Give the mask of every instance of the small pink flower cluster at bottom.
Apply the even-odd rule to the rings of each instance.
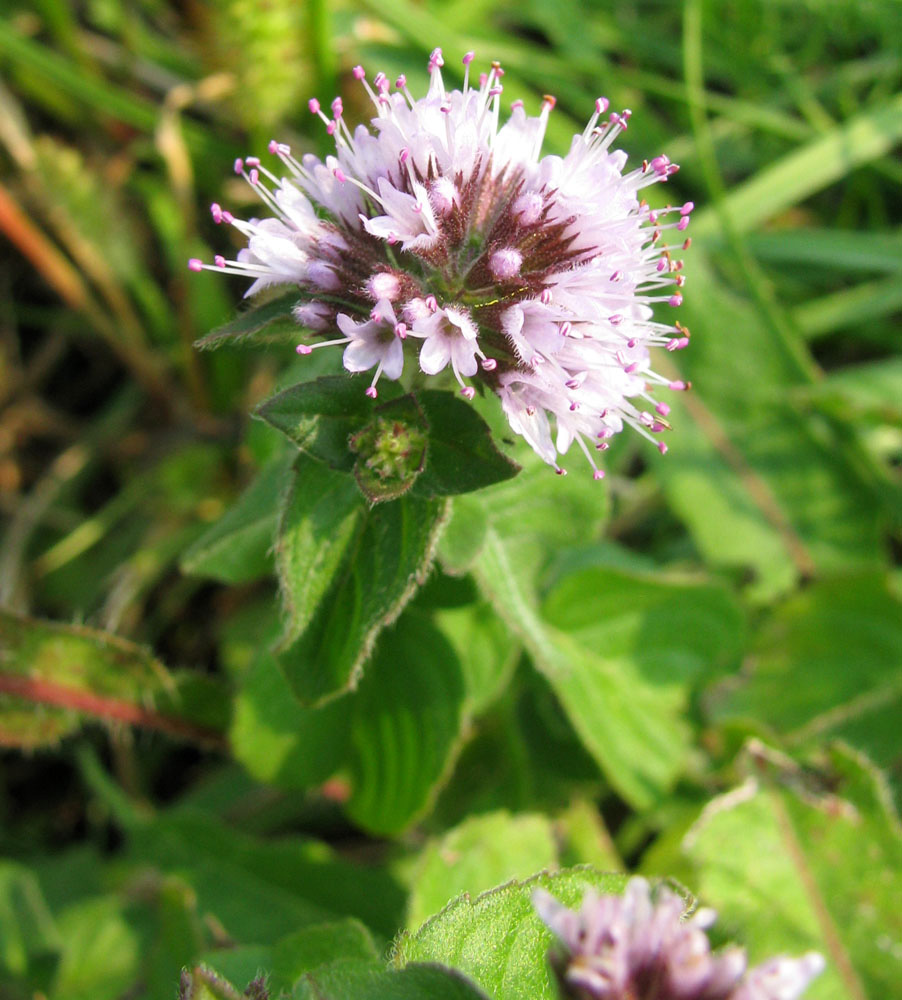
[[[813,952],[796,959],[777,957],[748,970],[745,950],[735,945],[713,954],[706,931],[716,919],[713,911],[704,909],[683,921],[684,902],[677,894],[662,886],[654,899],[648,882],[636,876],[629,881],[622,896],[587,893],[578,912],[570,910],[545,891],[537,888],[532,898],[539,915],[559,941],[563,953],[552,952],[552,963],[565,994],[578,1000],[796,1000],[825,966],[822,956]]]

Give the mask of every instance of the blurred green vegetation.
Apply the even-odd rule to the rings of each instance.
[[[0,999],[173,997],[180,967],[211,954],[237,982],[271,961],[294,970],[283,943],[302,928],[331,920],[368,955],[463,888],[476,891],[547,865],[587,862],[677,876],[719,909],[754,955],[819,946],[832,964],[811,997],[885,997],[902,978],[898,919],[902,680],[902,492],[902,184],[902,6],[893,2],[574,0],[340,0],[195,0],[6,0],[0,22],[0,715]],[[393,631],[385,633],[359,692],[317,709],[299,704],[268,650],[280,633],[271,550],[276,512],[265,505],[288,465],[278,433],[247,415],[263,398],[300,375],[284,328],[268,344],[198,352],[193,344],[239,309],[243,283],[185,267],[233,237],[209,221],[211,201],[251,215],[254,202],[230,164],[277,138],[324,155],[329,141],[305,101],[342,92],[349,120],[369,114],[351,67],[405,74],[419,94],[432,47],[443,46],[449,82],[465,50],[505,65],[505,99],[558,96],[544,148],[562,153],[601,93],[635,112],[620,143],[634,162],[663,151],[682,166],[665,197],[696,202],[683,319],[692,330],[692,348],[656,366],[694,383],[674,405],[668,457],[622,435],[611,450],[603,489],[572,470],[566,482],[531,467],[512,482],[455,500],[435,570]],[[483,838],[510,839],[511,866],[477,855],[471,871],[435,872],[438,861]],[[250,492],[219,536],[208,534],[261,470],[269,485]]]

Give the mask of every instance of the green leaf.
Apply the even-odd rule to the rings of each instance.
[[[559,545],[591,539],[602,510],[592,510],[591,498],[604,494],[563,489],[561,480],[549,476],[545,482],[529,471],[512,482],[464,500],[464,510],[479,503],[488,521],[482,547],[471,569],[497,614],[511,625],[561,701],[574,728],[616,789],[635,805],[648,806],[676,779],[689,751],[689,732],[684,716],[690,684],[706,671],[724,666],[737,656],[742,642],[742,617],[725,591],[688,584],[662,584],[653,577],[597,568],[561,583],[546,606],[547,621],[540,615],[536,587],[537,576]],[[685,632],[684,619],[693,627]],[[570,603],[577,618],[567,612]]]
[[[298,984],[292,996],[297,1000],[487,1000],[486,996],[458,970],[427,964],[414,964],[398,970],[383,970],[370,963],[352,959],[333,963],[305,976]]]
[[[382,634],[378,649],[352,702],[351,747],[350,761],[352,794],[346,810],[351,818],[374,833],[393,834],[402,830],[428,809],[442,781],[446,778],[461,738],[464,687],[460,664],[452,647],[428,619],[411,613],[395,628]]]
[[[53,991],[54,1000],[117,1000],[133,983],[138,972],[141,950],[138,936],[127,920],[119,900],[112,896],[85,900],[66,909],[59,916],[60,936],[65,943]]]
[[[31,991],[47,991],[58,962],[63,943],[54,920],[41,892],[37,877],[26,868],[10,860],[0,860],[0,975],[3,979],[18,982]]]
[[[397,500],[364,510],[361,501],[356,520],[359,526],[342,554],[339,566],[336,554],[329,552],[329,569],[334,575],[333,584],[318,602],[315,613],[300,635],[288,637],[276,653],[296,697],[306,704],[318,704],[356,687],[380,630],[395,620],[423,580],[433,560],[436,543],[444,521],[445,501],[423,500],[406,495]],[[298,561],[291,584],[301,575],[298,585],[303,589],[303,563]],[[346,486],[338,495],[347,501]]]
[[[488,515],[480,498],[471,496],[463,496],[455,499],[451,508],[451,515],[447,526],[439,542],[439,557],[448,574],[462,574],[473,564],[484,545],[488,528]]]
[[[899,720],[902,709],[902,604],[889,588],[882,574],[850,576],[821,581],[784,602],[761,623],[756,633],[748,670],[711,700],[712,713],[720,721],[753,720],[757,726],[784,739],[790,747],[812,747],[836,736],[865,751],[876,764],[897,775],[900,764]]]
[[[303,633],[310,623],[339,571],[367,514],[359,493],[351,479],[302,454],[296,461],[292,482],[282,508],[276,543],[276,563],[287,624],[286,633],[290,640]]]
[[[793,310],[793,319],[807,340],[822,337],[841,329],[867,331],[875,321],[899,312],[902,307],[902,293],[898,276],[864,283],[807,301]]]
[[[446,391],[428,389],[417,392],[415,396],[426,416],[429,429],[428,451],[425,470],[416,481],[413,492],[422,496],[444,496],[471,492],[517,476],[520,467],[501,453],[493,442],[490,429],[473,407]]]
[[[289,989],[302,974],[334,961],[342,959],[357,959],[371,963],[380,957],[371,935],[364,925],[353,918],[338,922],[316,925],[299,930],[279,940],[272,949],[272,978],[275,984]]]
[[[838,418],[854,419],[867,423],[883,423],[902,428],[902,357],[893,357],[874,362],[851,365],[833,372],[804,394],[804,398],[812,400],[824,411]]]
[[[243,678],[235,699],[234,720],[228,737],[234,757],[259,781],[287,789],[306,789],[327,779],[341,764],[345,756],[350,722],[349,707],[345,699],[339,699],[319,708],[306,708],[296,700],[284,674],[279,668],[272,653],[264,645]]]
[[[523,472],[516,478],[454,501],[455,511],[443,541],[441,551],[451,573],[470,569],[498,615],[529,643],[529,652],[535,657],[546,645],[538,615],[536,590],[540,572],[549,564],[560,548],[594,540],[607,513],[608,499],[605,490],[588,475],[559,478],[535,456],[526,455]],[[486,529],[473,532],[470,523],[472,518],[481,519]]]
[[[902,846],[897,819],[888,814],[878,780],[867,762],[839,748],[833,751],[827,780],[835,791],[828,794],[808,780],[795,763],[756,743],[751,747],[760,777],[748,779],[745,784],[709,804],[684,839],[682,847],[696,870],[694,882],[703,898],[720,911],[722,930],[748,946],[752,963],[778,954],[797,955],[814,948],[827,958],[827,968],[805,994],[813,1000],[855,1000],[892,995],[898,980],[898,960],[889,944],[902,936],[902,919],[897,901],[902,893]]]
[[[485,601],[437,610],[434,617],[435,623],[456,651],[463,673],[466,692],[466,709],[469,714],[480,714],[502,693],[512,677],[521,650],[511,632]]]
[[[400,925],[404,896],[397,882],[385,871],[343,861],[323,842],[297,837],[259,839],[231,828],[210,815],[186,808],[167,812],[133,830],[129,840],[128,861],[139,866],[153,865],[163,871],[178,871],[197,894],[199,912],[214,917],[234,941],[250,944],[271,944],[298,929],[348,916],[355,917],[388,939]]]
[[[181,570],[189,574],[208,577],[230,584],[247,582],[269,574],[272,570],[272,549],[275,537],[281,497],[288,482],[292,456],[284,456],[266,465],[233,506],[190,547],[181,560]]]
[[[524,878],[539,870],[555,868],[559,861],[552,823],[540,814],[511,815],[505,811],[470,817],[457,827],[427,844],[410,876],[411,892],[409,899],[406,924],[409,929],[416,929],[431,915],[442,909],[450,900],[464,892],[472,896],[513,879]]]
[[[530,897],[536,888],[544,888],[567,906],[578,907],[587,890],[605,893],[621,892],[626,883],[626,876],[599,873],[592,868],[579,868],[552,874],[541,874],[524,882],[515,882],[487,892],[472,901],[466,894],[452,902],[415,932],[404,934],[397,943],[394,957],[395,965],[406,966],[409,962],[435,961],[460,969],[491,996],[505,1000],[530,997],[536,1000],[554,1000],[558,995],[545,960],[554,937],[537,916]]]
[[[559,654],[554,669],[545,673],[579,735],[616,789],[633,804],[647,806],[671,785],[684,766],[692,741],[686,717],[691,689],[703,678],[737,665],[744,643],[744,623],[739,608],[724,588],[681,581],[666,581],[659,575],[596,567],[571,573],[556,584],[543,605],[543,617],[557,633],[552,632]]]
[[[278,332],[282,333],[292,329],[296,338],[300,329],[291,316],[292,309],[299,302],[299,292],[295,289],[260,305],[249,308],[230,321],[212,331],[196,342],[195,347],[202,349],[218,347],[227,342],[237,342],[256,337],[259,333],[274,324],[279,324]]]

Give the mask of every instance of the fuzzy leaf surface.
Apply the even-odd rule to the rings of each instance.
[[[491,996],[503,1000],[554,1000],[557,994],[545,959],[554,937],[536,914],[530,897],[540,886],[568,906],[577,908],[587,890],[603,893],[620,893],[627,881],[626,876],[599,873],[592,868],[578,868],[551,874],[543,873],[523,882],[514,882],[489,891],[472,900],[464,893],[414,932],[406,932],[397,943],[394,959],[396,965],[405,966],[410,962],[437,961],[461,970]]]

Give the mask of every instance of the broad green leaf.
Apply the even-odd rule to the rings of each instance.
[[[219,745],[227,711],[222,688],[214,680],[190,673],[172,674],[144,648],[112,634],[93,629],[29,618],[0,609],[0,731],[7,742],[29,747],[41,746],[77,728],[85,718],[132,724],[166,732],[175,737]]]
[[[559,598],[549,601],[547,622],[539,612],[535,583],[539,571],[559,545],[579,541],[573,526],[588,540],[600,513],[574,506],[567,510],[567,499],[585,496],[567,493],[559,479],[549,479],[550,487],[525,474],[513,482],[466,500],[467,506],[481,501],[489,526],[472,572],[499,615],[513,627],[558,695],[576,731],[615,787],[632,802],[646,806],[672,783],[684,762],[689,745],[689,730],[683,718],[690,680],[736,656],[741,640],[741,618],[726,593],[718,589],[660,584],[653,579],[612,570],[589,570],[586,582],[577,573],[570,584],[558,584]],[[575,630],[601,615],[619,615],[607,631],[576,640],[564,630]],[[682,616],[697,613],[696,628],[683,640]],[[569,604],[588,609],[582,621],[567,616]],[[639,634],[649,623],[653,638],[643,644]],[[547,498],[552,509],[546,512],[539,505]],[[679,609],[671,615],[666,608],[669,601]],[[549,492],[555,487],[562,492],[558,499]],[[617,599],[618,588],[625,588],[625,597]],[[607,586],[607,597],[595,590]],[[704,633],[711,626],[710,640]]]
[[[297,457],[290,489],[284,500],[277,532],[276,564],[287,625],[286,632],[289,641],[302,633],[307,628],[341,568],[367,515],[362,499],[351,479],[304,455]]]
[[[456,651],[463,673],[466,692],[466,707],[468,712],[475,715],[481,713],[500,695],[511,679],[520,651],[519,645],[507,627],[486,602],[480,601],[465,606],[438,609],[434,617],[435,623]]]
[[[371,935],[364,925],[352,918],[343,921],[304,928],[281,939],[273,946],[271,972],[274,983],[289,989],[303,973],[340,959],[357,959],[373,962],[380,957]]]
[[[137,975],[141,954],[139,937],[126,919],[121,902],[113,896],[85,900],[69,907],[60,914],[58,923],[64,946],[52,994],[55,1000],[117,1000],[133,983]]]
[[[626,868],[615,846],[597,805],[585,799],[574,799],[555,820],[555,828],[560,844],[560,858],[563,865],[570,867],[581,864],[591,864],[605,871],[620,871]]]
[[[295,290],[283,294],[260,305],[249,308],[230,321],[212,331],[198,341],[194,346],[203,349],[221,346],[223,343],[242,341],[253,337],[277,323],[279,334],[287,332],[286,328],[290,325],[296,336],[300,328],[291,316],[292,308],[299,302],[299,292]]]
[[[428,421],[429,438],[425,470],[415,483],[414,493],[424,496],[443,496],[466,493],[512,478],[519,472],[519,466],[501,453],[494,444],[489,427],[472,407],[447,391],[425,389],[414,394]]]
[[[626,876],[603,874],[589,868],[577,868],[553,874],[541,874],[524,882],[515,882],[487,892],[473,900],[466,895],[459,897],[414,932],[406,932],[397,943],[394,957],[395,965],[404,966],[411,962],[436,961],[457,968],[473,979],[487,994],[500,1000],[555,1000],[557,993],[545,958],[554,938],[537,916],[530,897],[536,888],[544,888],[567,906],[578,907],[587,891],[606,893],[621,892],[626,882]]]
[[[182,571],[189,574],[208,577],[232,584],[246,582],[272,573],[272,549],[275,538],[282,495],[289,481],[289,472],[292,456],[284,456],[268,464],[258,475],[233,506],[190,547],[181,560]]]
[[[298,837],[260,839],[235,830],[210,815],[195,810],[181,809],[163,814],[131,832],[127,860],[138,865],[152,865],[164,872],[178,872],[197,893],[199,912],[214,917],[234,940],[249,944],[271,944],[301,928],[347,916],[355,917],[388,939],[400,925],[404,898],[400,887],[386,871],[343,861],[323,842]]]
[[[484,544],[488,525],[488,516],[480,498],[472,496],[463,496],[454,499],[447,528],[443,533],[439,543],[439,554],[442,564],[449,574],[462,574],[473,564]]]
[[[544,618],[553,626],[565,630],[602,655],[632,660],[643,680],[658,687],[664,699],[668,688],[680,688],[736,666],[745,643],[744,617],[731,594],[724,587],[653,573],[599,566],[576,571],[558,581],[541,606]]]
[[[837,736],[866,752],[875,763],[897,775],[902,758],[899,736],[899,720],[902,709],[902,603],[890,590],[883,575],[857,575],[821,581],[784,602],[765,619],[757,630],[748,669],[712,700],[713,715],[720,721],[751,720],[760,729],[783,738],[789,746],[812,747]]]
[[[319,708],[305,708],[296,699],[283,672],[279,668],[272,653],[264,645],[243,677],[235,699],[234,719],[229,734],[230,746],[236,759],[259,781],[286,789],[305,789],[325,780],[337,769],[344,759],[350,723],[350,710],[346,699],[339,699]]]
[[[593,481],[588,471],[561,479],[535,456],[525,455],[523,472],[514,479],[454,501],[455,515],[449,524],[441,549],[444,560],[447,552],[449,572],[459,572],[470,568],[498,615],[516,631],[534,657],[544,649],[550,657],[554,655],[545,641],[537,609],[536,585],[540,573],[560,548],[594,540],[600,529],[607,511],[607,495],[602,485]],[[474,534],[470,528],[470,517],[482,519],[486,529]]]
[[[427,618],[412,614],[381,635],[377,649],[350,707],[352,713],[350,763],[352,792],[346,811],[355,821],[374,833],[393,834],[402,830],[429,808],[441,782],[446,778],[461,738],[462,710],[465,694],[461,667],[453,648]]]
[[[799,766],[759,746],[755,749],[760,774],[770,764],[773,776],[748,779],[744,785],[711,802],[683,840],[683,849],[695,868],[694,885],[705,902],[719,910],[723,931],[748,946],[752,963],[778,954],[797,955],[812,949],[823,953],[828,967],[804,995],[812,1000],[857,1000],[891,995],[899,981],[899,960],[891,946],[902,934],[898,900],[902,891],[902,846],[897,819],[889,813],[869,764],[841,749],[834,750],[827,778],[834,792],[809,785]]]
[[[444,522],[446,500],[423,500],[406,495],[395,501],[381,504],[369,510],[358,509],[359,526],[343,554],[341,564],[336,568],[332,585],[317,604],[315,613],[302,633],[283,642],[276,655],[296,697],[306,704],[318,704],[356,687],[379,632],[395,620],[423,580],[433,560],[436,543]],[[299,562],[294,573],[305,573]]]
[[[439,912],[449,901],[465,892],[471,897],[510,880],[526,878],[537,871],[556,867],[559,859],[552,825],[548,818],[539,814],[511,815],[505,811],[470,817],[457,827],[426,845],[411,873],[411,893],[409,898],[406,924],[409,929],[416,929],[431,915]]]
[[[0,976],[5,980],[21,984],[23,990],[46,992],[57,965],[63,942],[35,875],[25,867],[9,860],[0,860]]]
[[[545,627],[545,641],[553,649],[554,658],[544,670],[580,740],[596,761],[608,780],[627,801],[640,808],[648,807],[670,787],[684,766],[690,745],[690,728],[681,711],[687,700],[685,691],[647,683],[630,659],[603,656],[565,632]]]
[[[413,964],[401,969],[384,970],[370,962],[350,959],[335,962],[307,975],[298,983],[292,996],[296,1000],[487,1000],[486,996],[458,970],[430,964]]]

